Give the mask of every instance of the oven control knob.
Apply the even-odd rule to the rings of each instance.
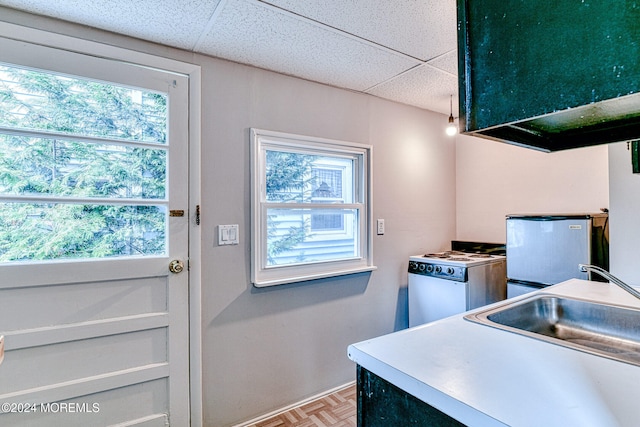
[[[429,273],[433,272],[434,268],[434,266],[430,264],[428,264],[426,268],[426,271]]]
[[[409,264],[409,271],[416,271],[417,269],[417,263],[413,261],[410,261]]]
[[[452,275],[454,273],[454,269],[452,267],[448,267],[446,270],[446,272],[448,275]]]
[[[418,270],[421,272],[423,272],[424,271],[426,267],[425,264],[420,263],[418,266]]]
[[[442,267],[440,266],[436,266],[435,268],[435,272],[437,273],[441,273],[442,269]]]

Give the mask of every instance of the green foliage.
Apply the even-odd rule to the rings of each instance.
[[[305,198],[304,192],[305,188],[309,188],[312,164],[316,156],[278,151],[266,151],[266,192],[268,200],[278,202],[302,202]],[[283,229],[279,228],[280,222],[276,215],[267,215],[267,260],[270,266],[277,264],[276,256],[293,248],[309,237],[309,224],[304,222],[286,227]]]
[[[303,202],[303,190],[308,183],[311,170],[311,166],[316,156],[302,154],[278,151],[266,151],[266,193],[269,200],[281,202],[286,202],[290,201]]]
[[[0,194],[7,202],[0,204],[0,261],[100,257],[163,253],[165,249],[165,213],[163,207],[91,203],[91,198],[118,199],[128,198],[159,199],[165,198],[166,150],[86,141],[57,136],[41,137],[6,133],[0,135]],[[166,143],[166,96],[98,82],[9,67],[0,67],[0,125],[10,128],[62,133],[77,136],[102,137],[132,141]],[[19,201],[24,196],[65,198],[65,201],[51,203]]]
[[[294,248],[295,246],[304,241],[307,235],[308,224],[304,223],[299,226],[291,226],[283,233],[277,229],[277,221],[275,221],[270,216],[268,219],[268,234],[267,257],[269,265],[273,265],[277,264],[277,256],[282,253]]]

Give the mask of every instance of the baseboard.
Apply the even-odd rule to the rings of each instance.
[[[355,381],[350,382],[342,385],[329,390],[327,390],[290,405],[280,408],[271,412],[233,426],[234,427],[245,427],[266,420],[279,414],[301,406],[306,404],[310,402],[354,385]]]

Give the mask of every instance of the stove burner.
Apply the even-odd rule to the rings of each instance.
[[[421,256],[424,258],[430,258],[437,262],[436,260],[443,260],[457,262],[469,262],[483,260],[481,259],[491,260],[495,258],[495,256],[487,253],[470,253],[458,251],[450,250],[451,251],[446,251],[431,253],[427,253]]]
[[[430,258],[447,259],[451,256],[445,253],[432,253],[430,254],[425,254],[424,257]]]
[[[453,256],[466,256],[467,254],[467,253],[459,251],[447,251],[443,253]]]
[[[493,258],[492,255],[486,254],[471,254],[459,251],[443,251],[445,252],[431,253],[425,254],[422,256],[426,258],[447,259],[453,261],[473,261],[469,258]]]
[[[471,254],[473,255],[468,255],[470,259],[471,258],[492,258],[492,255],[488,254]]]

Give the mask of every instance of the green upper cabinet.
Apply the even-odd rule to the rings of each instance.
[[[459,67],[460,127],[466,133],[547,151],[552,151],[640,138],[640,2],[620,0],[569,0],[553,1],[531,0],[458,0],[458,43]]]

